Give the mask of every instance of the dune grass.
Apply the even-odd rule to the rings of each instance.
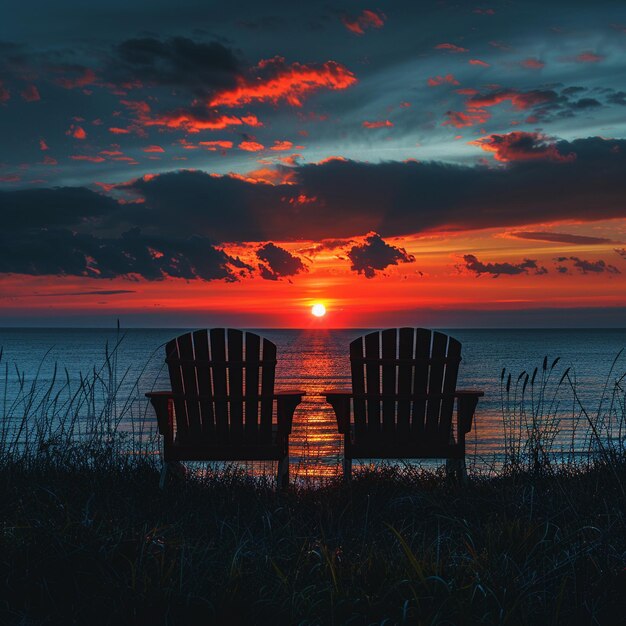
[[[150,433],[144,431],[145,402],[119,396],[122,375],[114,367],[115,346],[106,353],[105,365],[80,378],[76,386],[67,374],[44,387],[20,374],[15,378],[21,386],[11,402],[5,401],[0,430],[0,577],[0,623],[15,624],[489,624],[618,624],[626,612],[626,460],[623,453],[624,392],[621,378],[612,372],[594,413],[583,406],[571,372],[559,373],[556,362],[515,378],[502,373],[505,455],[496,472],[475,473],[468,487],[447,481],[443,473],[401,463],[361,469],[349,487],[337,479],[297,482],[289,491],[277,494],[272,477],[253,477],[237,468],[207,469],[158,490],[159,459]],[[568,419],[562,417],[563,392],[573,408]],[[138,427],[120,433],[121,419]]]
[[[185,481],[160,491],[157,470],[151,462],[134,463],[133,467],[94,463],[4,466],[0,472],[3,528],[0,550],[3,623],[124,623],[187,624],[191,623],[412,624],[603,624],[625,610],[625,503],[613,472],[601,465],[580,473],[562,469],[542,478],[519,475],[475,480],[466,489],[447,483],[444,476],[407,467],[381,467],[358,474],[350,488],[336,481],[277,494],[271,481],[258,481],[236,471],[224,471]],[[626,480],[626,465],[615,467],[619,479]]]

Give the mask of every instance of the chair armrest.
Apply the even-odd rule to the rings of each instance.
[[[339,434],[348,434],[350,431],[350,400],[353,394],[351,390],[339,389],[325,390],[322,395],[326,396],[326,401],[332,406],[336,416]]]
[[[150,399],[151,404],[154,408],[156,414],[159,433],[167,437],[172,437],[173,429],[173,414],[170,408],[170,402],[176,395],[171,391],[155,391],[146,393],[145,396]]]
[[[307,394],[301,390],[286,390],[273,393],[277,403],[277,413],[278,435],[286,437],[290,434],[292,429],[293,415],[297,406],[301,403],[303,396]]]
[[[460,437],[470,432],[472,427],[472,423],[476,408],[479,398],[484,396],[484,391],[480,390],[473,390],[468,389],[464,390],[458,390],[454,393],[457,398],[457,418],[459,434]]]
[[[473,396],[478,397],[484,397],[484,391],[477,389],[457,389],[455,392],[455,397]]]

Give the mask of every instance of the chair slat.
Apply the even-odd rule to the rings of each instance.
[[[445,368],[440,413],[438,438],[441,444],[444,445],[451,443],[451,429],[454,406],[454,393],[456,388],[461,350],[461,344],[455,339],[451,337],[448,340],[447,356],[452,357],[448,362]]]
[[[367,436],[371,440],[379,437],[381,428],[380,419],[380,401],[377,399],[368,399],[366,403],[367,407]],[[365,368],[366,374],[366,385],[367,393],[380,394],[380,364],[377,362],[366,362]],[[365,336],[365,357],[376,359],[380,358],[380,332],[374,332]]]
[[[351,372],[353,393],[361,396],[354,399],[353,403],[354,425],[354,438],[356,442],[362,441],[366,433],[366,405],[364,397],[365,391],[364,365],[357,361],[359,357],[363,358],[364,354],[364,340],[362,336],[350,343]]]
[[[186,437],[188,430],[188,423],[186,402],[181,398],[174,399],[174,407],[175,411],[177,436]],[[172,390],[176,394],[184,394],[183,380],[180,366],[168,363],[168,369]],[[179,358],[179,351],[177,339],[174,339],[166,344],[166,359],[171,356]]]
[[[182,363],[180,367],[185,395],[187,396],[185,401],[186,405],[188,425],[188,434],[190,438],[197,439],[201,434],[200,410],[198,400],[189,397],[197,396],[199,392],[198,390],[196,376],[196,369],[192,362],[194,357],[192,337],[190,333],[186,333],[178,338],[178,346],[180,358]]]
[[[214,395],[218,398],[224,397],[228,394],[227,387],[227,380],[225,363],[226,361],[226,352],[225,329],[219,328],[210,330],[210,346],[211,356],[213,363],[213,387]],[[228,407],[227,402],[217,398],[215,402],[216,434],[216,440],[221,443],[228,443]]]
[[[396,385],[397,355],[397,329],[393,328],[382,331],[381,336],[381,353],[383,361],[382,370],[382,390],[383,394],[391,396],[397,392]],[[393,441],[395,434],[395,417],[396,401],[391,397],[383,401],[383,410],[382,423],[383,439],[390,442]]]
[[[259,367],[257,363],[260,358],[260,337],[256,334],[247,332],[245,336],[245,357],[246,361],[245,372],[245,387],[244,391],[245,407],[245,439],[247,443],[251,443],[256,442],[258,432],[259,390]]]
[[[426,410],[426,399],[419,399],[413,402],[412,411],[412,420],[410,437],[414,442],[423,438]],[[428,381],[429,369],[428,360],[422,358],[416,362],[413,373],[413,394],[425,395],[428,388]],[[427,329],[418,328],[416,333],[414,357],[430,357],[431,331]]]
[[[444,373],[444,364],[438,360],[444,357],[446,353],[448,337],[440,332],[434,332],[432,344],[432,356],[434,360],[430,367],[430,371],[428,387],[428,392],[434,394],[441,394]],[[433,397],[428,399],[427,404],[425,431],[425,436],[428,441],[435,441],[438,435],[441,400],[439,397]]]
[[[205,439],[210,439],[215,436],[215,424],[213,399],[213,394],[210,368],[200,367],[199,364],[211,361],[210,360],[208,332],[204,329],[193,332],[193,339],[195,358],[197,365],[197,369],[196,373],[199,395],[203,397],[199,402],[201,426],[202,434]]]
[[[397,379],[398,395],[403,399],[399,399],[397,405],[397,436],[399,442],[408,438],[410,430],[410,400],[405,397],[412,393],[413,370],[414,364],[407,361],[413,357],[414,351],[415,332],[413,328],[401,328],[399,331],[399,342],[398,351],[399,361]]]
[[[243,335],[242,331],[234,329],[227,329],[228,350],[227,354],[230,367],[228,370],[228,391],[230,398],[230,443],[242,443],[243,439]],[[232,365],[234,361],[237,365]]]
[[[270,443],[272,438],[272,424],[273,402],[272,396],[274,392],[275,376],[276,346],[267,339],[263,339],[262,346],[262,356],[264,364],[261,369],[261,392],[262,396],[261,403],[260,438],[260,443]]]

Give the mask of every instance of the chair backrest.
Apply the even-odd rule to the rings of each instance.
[[[239,444],[247,443],[268,444],[272,442],[272,421],[276,358],[276,345],[254,333],[233,329],[216,328],[209,330],[200,330],[179,336],[166,344],[166,358],[174,399],[177,435],[179,441]]]
[[[461,345],[457,340],[442,333],[420,328],[400,328],[374,332],[354,340],[350,345],[355,443],[418,441],[427,445],[446,445],[450,442],[454,397],[461,354]]]

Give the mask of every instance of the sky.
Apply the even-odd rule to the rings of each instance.
[[[199,327],[210,326],[328,328],[401,326],[460,327],[625,327],[626,306],[626,5],[614,1],[576,2],[497,1],[491,2],[289,2],[111,1],[99,3],[35,0],[14,5],[0,25],[0,326],[96,326]],[[325,317],[311,316],[312,304],[325,304]]]

